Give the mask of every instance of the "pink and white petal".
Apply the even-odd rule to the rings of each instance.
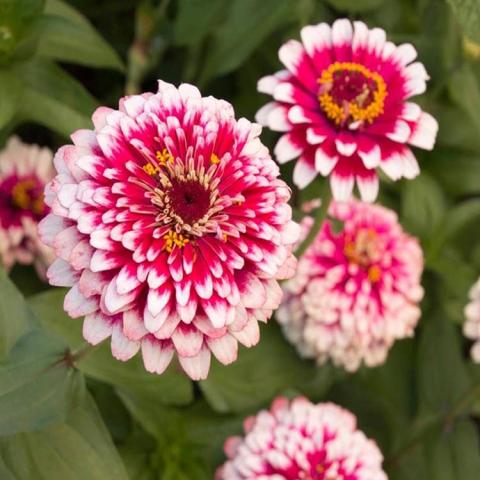
[[[408,123],[398,118],[393,126],[393,130],[387,133],[386,132],[386,137],[395,142],[400,143],[405,143],[409,140],[411,133],[410,127],[409,127]]]
[[[281,70],[274,74],[275,75],[270,75],[260,78],[257,83],[257,90],[261,93],[272,95],[276,86],[280,83],[292,77],[288,70]]]
[[[214,292],[210,298],[206,299],[201,298],[200,300],[203,308],[210,321],[215,328],[221,328],[225,326],[227,322],[229,316],[229,312],[232,308],[226,301],[225,299],[221,298],[216,294]]]
[[[353,60],[357,60],[356,54],[357,55],[362,52],[366,49],[369,35],[369,30],[367,26],[364,22],[359,21],[355,21],[353,24],[354,29],[353,33],[352,42]]]
[[[333,23],[332,28],[332,42],[335,54],[335,60],[340,61],[347,61],[351,60],[351,46],[353,35],[353,30],[352,25],[350,21],[346,19],[338,19]]]
[[[335,140],[335,145],[337,150],[339,154],[344,156],[349,157],[354,154],[357,149],[357,144],[353,136],[346,133],[341,133]]]
[[[81,293],[78,287],[78,284],[75,284],[69,291],[66,295],[64,301],[64,309],[72,318],[76,318],[84,316],[94,312],[98,310],[99,303],[98,298],[93,297],[87,298]]]
[[[301,156],[296,163],[293,174],[293,182],[299,189],[303,189],[309,185],[313,181],[317,174],[317,173],[314,167]]]
[[[183,369],[191,379],[196,381],[203,380],[207,378],[210,366],[211,356],[210,350],[204,345],[196,356],[192,357],[185,357],[179,356],[179,362]]]
[[[168,303],[172,295],[172,289],[170,284],[167,284],[157,289],[150,289],[147,296],[147,308],[151,315],[154,317],[158,316]]]
[[[337,173],[335,170],[330,177],[330,184],[333,196],[336,201],[348,201],[351,197],[354,185],[354,177],[353,173],[344,175]]]
[[[414,155],[410,149],[406,148],[402,156],[403,172],[403,176],[408,179],[412,179],[420,174],[420,169],[417,160]]]
[[[141,346],[142,356],[145,368],[149,372],[157,374],[162,374],[168,367],[174,355],[175,351],[171,342],[160,341],[150,336],[143,340]]]
[[[316,87],[317,83],[317,75],[312,66],[310,59],[305,50],[301,42],[294,40],[290,40],[281,46],[278,55],[280,60],[286,67],[296,78],[301,83],[310,91]]]
[[[71,287],[77,282],[79,277],[79,273],[72,269],[69,263],[64,260],[58,257],[49,267],[47,273],[47,277],[51,285],[61,287]]]
[[[252,347],[258,343],[260,338],[260,332],[257,320],[255,318],[251,317],[246,324],[242,330],[236,331],[231,331],[231,334],[243,345],[248,348]]]
[[[407,44],[402,44],[396,47],[392,55],[395,61],[399,63],[400,66],[405,66],[409,64],[414,61],[417,57],[417,53],[415,48],[412,44],[406,43]]]
[[[378,195],[379,187],[379,182],[378,177],[375,172],[371,175],[357,175],[356,179],[358,187],[362,201],[369,203],[373,203],[376,199]]]
[[[381,150],[379,144],[369,138],[364,136],[358,139],[358,147],[357,152],[362,161],[363,165],[368,169],[376,168],[380,165],[381,159]]]
[[[170,339],[173,333],[179,324],[181,320],[179,316],[172,312],[166,317],[161,327],[152,334],[158,339]]]
[[[127,310],[129,306],[136,298],[138,294],[138,289],[132,291],[125,294],[120,294],[117,289],[116,282],[116,276],[110,282],[107,287],[102,294],[102,303],[107,311],[111,315]]]
[[[332,171],[338,162],[339,158],[334,149],[331,143],[325,143],[317,148],[315,152],[315,168],[320,174],[324,176],[328,176]]]
[[[126,337],[132,341],[136,341],[140,340],[144,337],[149,333],[144,324],[143,317],[141,313],[138,309],[139,308],[136,308],[123,312],[123,332]]]
[[[173,333],[172,338],[173,343],[179,355],[185,357],[192,357],[198,355],[203,343],[203,335],[196,327],[180,323]]]
[[[136,355],[140,348],[140,342],[136,341],[131,341],[124,335],[122,327],[120,322],[116,322],[113,327],[111,339],[111,347],[112,355],[117,359],[122,361],[126,361]]]
[[[238,351],[238,343],[236,339],[231,335],[227,333],[223,336],[218,338],[206,338],[206,340],[208,347],[214,355],[222,364],[227,365],[233,362],[237,359]]]
[[[408,143],[414,146],[427,150],[432,150],[434,146],[438,129],[438,123],[434,117],[426,112],[422,112],[419,119],[417,120],[415,124],[411,125],[412,130],[411,135],[408,140]]]
[[[85,316],[83,324],[83,337],[89,344],[96,345],[102,342],[112,334],[113,326],[110,318],[106,316],[99,311],[92,313]]]
[[[406,77],[405,89],[407,93],[408,97],[421,94],[426,91],[426,82],[429,78],[427,73],[423,64],[419,62],[415,62],[405,68],[404,73]]]
[[[318,145],[322,143],[326,140],[330,133],[327,129],[316,127],[308,127],[306,130],[306,139],[309,145]]]
[[[413,122],[417,121],[420,117],[422,113],[421,107],[415,103],[411,102],[405,102],[403,105],[402,111],[400,115],[400,117],[404,120],[411,122]]]
[[[304,149],[304,142],[302,145],[302,141],[301,135],[294,131],[293,132],[282,135],[278,141],[274,149],[274,153],[278,163],[283,164],[297,157],[301,154]]]

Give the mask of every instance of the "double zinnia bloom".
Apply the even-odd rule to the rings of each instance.
[[[397,46],[386,40],[385,30],[377,28],[369,30],[363,22],[340,19],[331,26],[325,23],[304,27],[301,32],[301,42],[292,39],[280,48],[279,57],[286,69],[261,79],[258,83],[258,90],[273,96],[273,101],[265,105],[257,114],[257,121],[273,130],[284,132],[274,150],[279,164],[297,159],[292,179],[299,188],[305,188],[317,175],[329,176],[332,192],[336,200],[348,200],[356,182],[362,200],[371,202],[376,199],[379,186],[377,172],[378,168],[392,179],[413,178],[419,174],[419,167],[409,145],[429,150],[433,148],[438,126],[434,118],[408,99],[425,91],[428,76],[422,64],[414,61],[417,53],[410,43]]]
[[[300,227],[291,220],[290,189],[279,177],[279,169],[258,137],[262,128],[244,119],[236,120],[230,104],[212,97],[202,98],[197,88],[184,84],[178,88],[160,81],[158,93],[133,96],[123,99],[118,110],[100,108],[93,114],[94,130],[81,130],[72,135],[73,144],[60,149],[54,158],[58,174],[46,189],[46,201],[53,211],[41,224],[42,239],[56,250],[58,258],[47,272],[52,285],[72,287],[65,299],[65,309],[73,317],[84,317],[83,334],[89,343],[96,344],[110,336],[113,356],[126,361],[141,349],[147,371],[162,373],[176,352],[183,370],[195,380],[207,377],[212,352],[220,362],[227,364],[236,359],[238,341],[249,348],[259,341],[259,321],[267,321],[283,296],[277,280],[291,276],[296,268],[291,246],[297,239]]]

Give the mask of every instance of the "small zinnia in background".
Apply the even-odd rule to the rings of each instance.
[[[303,357],[314,358],[321,364],[329,359],[350,371],[358,369],[362,361],[369,367],[383,363],[394,341],[412,335],[421,313],[418,304],[423,296],[423,289],[420,283],[423,267],[423,255],[418,241],[405,233],[398,222],[396,213],[383,207],[351,200],[345,203],[333,202],[329,210],[331,218],[325,221],[320,232],[299,261],[296,276],[285,284],[286,297],[277,313],[277,319],[282,325],[287,338],[296,345]],[[307,216],[303,224],[306,234],[313,220]]]
[[[330,177],[331,189],[336,200],[348,200],[356,181],[362,200],[373,202],[378,192],[377,167],[394,180],[414,177],[420,172],[417,161],[408,145],[430,150],[434,146],[438,125],[434,118],[408,99],[425,91],[428,76],[423,65],[414,61],[417,55],[413,46],[409,44],[395,45],[386,39],[386,32],[379,28],[369,30],[363,22],[339,19],[331,27],[325,23],[301,29],[301,41],[290,40],[279,49],[279,57],[286,69],[260,79],[257,90],[273,96],[274,101],[267,104],[257,113],[257,121],[273,130],[284,132],[275,148],[275,156],[280,164],[297,158],[292,180],[300,188],[304,188],[319,174]]]
[[[224,446],[228,461],[217,470],[216,480],[253,480],[257,479],[314,480],[388,480],[382,468],[383,457],[376,443],[368,438],[357,428],[355,415],[332,403],[313,404],[305,398],[299,397],[291,401],[280,397],[274,401],[269,411],[263,410],[255,416],[247,418],[244,423],[245,437],[229,437]]]
[[[53,251],[41,242],[37,231],[38,223],[49,211],[44,201],[44,187],[52,179],[54,172],[52,161],[52,154],[49,149],[23,143],[16,137],[11,137],[8,141],[5,148],[0,153],[0,259],[3,267],[9,270],[17,263],[25,265],[33,264],[41,278],[45,277],[46,268],[53,259]]]
[[[220,362],[226,364],[236,360],[238,341],[249,348],[259,341],[258,321],[266,321],[280,303],[282,292],[277,280],[292,275],[296,265],[290,247],[297,239],[300,227],[291,220],[290,189],[279,177],[279,169],[258,137],[262,127],[243,118],[236,121],[231,104],[211,97],[203,97],[195,86],[184,84],[177,88],[160,80],[158,92],[128,97],[121,100],[119,110],[100,108],[93,114],[94,130],[80,130],[72,135],[74,145],[63,146],[54,157],[58,174],[47,188],[46,199],[53,211],[41,224],[42,239],[55,248],[58,258],[47,272],[52,285],[72,287],[65,299],[65,308],[71,317],[85,317],[82,331],[86,340],[94,345],[111,336],[112,354],[124,362],[141,350],[146,370],[162,374],[176,352],[183,368],[192,379],[207,377],[212,352]]]
[[[466,337],[475,341],[471,349],[471,356],[474,362],[480,363],[480,278],[478,281],[474,284],[469,293],[469,297],[470,301],[465,308],[465,312],[466,320],[463,329]]]

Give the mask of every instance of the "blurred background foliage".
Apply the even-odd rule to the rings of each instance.
[[[177,84],[185,80],[199,85],[203,92],[232,101],[238,115],[251,118],[266,99],[256,92],[256,79],[279,68],[277,50],[284,40],[298,36],[301,26],[346,16],[385,28],[393,42],[413,42],[431,77],[428,93],[417,100],[441,122],[435,152],[417,152],[423,173],[413,181],[392,183],[383,178],[380,202],[398,211],[405,229],[420,238],[426,255],[424,311],[415,338],[397,343],[384,366],[348,374],[331,366],[320,367],[298,358],[292,347],[285,342],[274,319],[263,330],[259,347],[241,351],[238,361],[227,368],[215,363],[207,380],[194,385],[173,366],[161,377],[146,373],[138,358],[124,364],[112,359],[107,345],[88,350],[81,336],[81,322],[68,319],[62,309],[64,292],[60,289],[45,289],[28,269],[15,269],[10,279],[0,271],[0,479],[199,480],[210,478],[223,457],[221,449],[225,437],[240,432],[244,416],[268,405],[274,396],[305,394],[315,401],[333,400],[355,412],[364,431],[377,440],[385,456],[385,466],[391,480],[478,480],[480,476],[480,367],[471,364],[461,327],[468,289],[480,274],[480,4],[479,0],[170,0],[0,0],[0,144],[14,131],[24,139],[57,149],[75,129],[90,126],[90,115],[98,104],[115,106],[122,95],[155,90],[158,77]],[[325,183],[318,179],[307,191],[293,195],[296,205],[319,194]],[[262,140],[272,148],[276,134],[265,131]],[[284,178],[291,184],[291,167],[285,167]]]

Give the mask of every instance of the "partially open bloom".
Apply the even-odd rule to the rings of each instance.
[[[305,398],[299,397],[290,402],[285,398],[277,398],[269,411],[263,410],[253,417],[247,418],[244,423],[245,437],[230,437],[226,442],[224,448],[229,460],[217,471],[216,480],[388,480],[382,468],[383,457],[375,442],[369,439],[357,428],[355,415],[333,403],[313,404]]]
[[[261,79],[258,83],[258,90],[273,96],[274,101],[267,104],[257,114],[257,122],[284,133],[274,149],[278,162],[283,163],[298,157],[293,174],[294,183],[300,188],[305,188],[319,172],[322,176],[330,176],[331,189],[336,200],[349,200],[356,180],[361,197],[365,201],[374,201],[378,191],[377,167],[394,180],[415,177],[419,172],[418,164],[408,144],[430,150],[434,144],[438,126],[434,118],[406,99],[425,92],[428,76],[423,65],[414,61],[417,55],[413,46],[409,44],[395,45],[387,40],[385,31],[378,28],[369,30],[363,22],[340,19],[331,26],[325,23],[301,29],[301,41],[290,40],[279,49],[279,57],[286,69]]]
[[[423,255],[418,242],[403,231],[394,212],[382,207],[354,201],[344,203],[332,203],[329,212],[332,219],[325,221],[319,234],[299,261],[296,276],[285,285],[286,297],[276,315],[286,335],[303,356],[316,359],[320,364],[330,358],[336,365],[342,366],[351,371],[358,369],[363,360],[368,367],[383,363],[394,341],[412,335],[420,315],[419,302],[424,295],[420,282],[423,267]],[[311,218],[307,218],[304,224],[306,230],[311,223]]]
[[[41,242],[37,231],[38,223],[47,213],[48,208],[45,204],[43,191],[46,184],[50,181],[54,174],[51,151],[47,148],[41,148],[36,145],[29,145],[22,143],[17,137],[12,137],[8,141],[4,150],[0,152],[0,256],[1,264],[8,270],[16,263],[27,265],[33,264],[40,276],[44,277],[46,268],[53,259],[53,251]]]
[[[474,362],[480,363],[480,277],[477,282],[474,284],[469,293],[470,301],[465,308],[465,314],[466,320],[463,327],[464,333],[467,338],[474,340],[474,343],[471,349],[471,356]]]
[[[101,107],[93,114],[94,130],[80,130],[72,135],[73,145],[62,147],[54,157],[58,175],[47,188],[46,199],[53,212],[40,225],[43,239],[55,248],[58,258],[48,272],[51,284],[72,287],[65,299],[65,310],[73,317],[85,316],[83,333],[86,340],[95,344],[110,336],[113,356],[126,361],[141,348],[147,371],[163,373],[176,351],[182,367],[192,379],[205,378],[209,369],[211,352],[224,364],[235,361],[238,341],[249,347],[259,340],[258,321],[266,321],[280,302],[282,293],[276,280],[292,274],[295,264],[290,245],[297,240],[299,228],[291,219],[291,209],[286,202],[291,194],[286,184],[278,178],[279,170],[258,138],[261,127],[242,118],[236,121],[230,104],[212,97],[202,98],[197,88],[185,83],[178,88],[160,81],[158,92],[127,97],[120,101],[119,111]]]

